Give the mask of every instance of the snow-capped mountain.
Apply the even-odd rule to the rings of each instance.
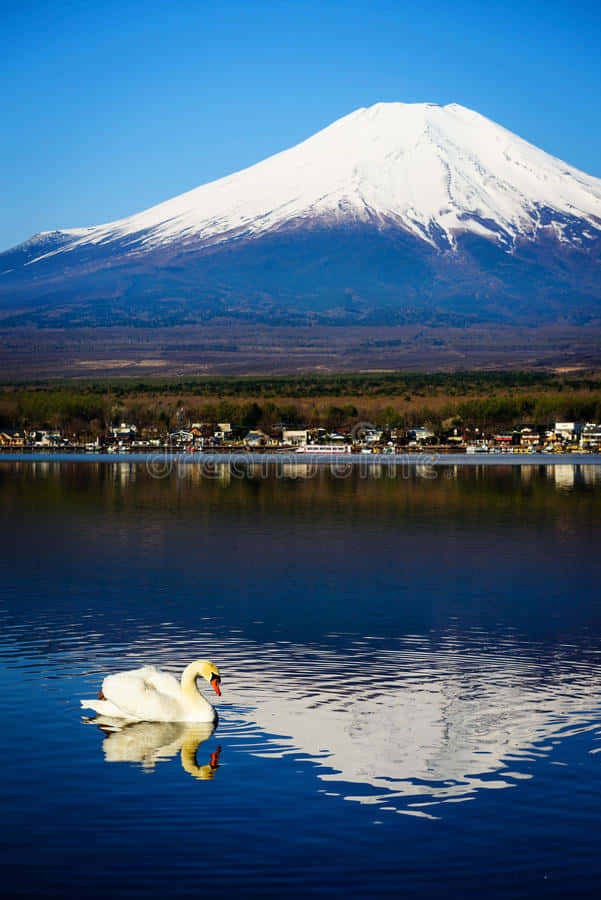
[[[454,296],[504,296],[520,306],[528,289],[534,302],[545,300],[540,294],[541,283],[553,308],[567,294],[601,301],[601,181],[551,156],[479,114],[458,105],[383,103],[353,112],[298,145],[235,174],[204,185],[140,213],[104,225],[41,234],[0,257],[0,294],[55,302],[77,295],[83,299],[165,297],[237,303],[260,295],[281,306],[333,308],[344,298],[358,309],[405,306],[420,297],[436,304]]]

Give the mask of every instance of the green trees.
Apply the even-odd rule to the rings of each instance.
[[[408,373],[397,372],[232,378],[222,377],[165,380],[136,380],[72,382],[0,388],[0,427],[19,429],[61,428],[66,431],[87,430],[97,433],[117,421],[125,420],[143,428],[156,424],[163,433],[176,425],[177,408],[183,408],[186,422],[229,422],[242,428],[257,428],[268,431],[276,424],[324,426],[329,429],[351,428],[359,421],[370,421],[382,428],[410,427],[428,422],[433,428],[440,429],[442,422],[457,416],[464,426],[490,430],[507,429],[517,425],[548,425],[556,421],[601,421],[601,378],[595,374],[583,375],[520,372]]]

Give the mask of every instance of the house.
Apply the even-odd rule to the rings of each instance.
[[[584,427],[580,436],[580,447],[584,450],[597,450],[601,449],[601,425],[593,423],[587,423]]]
[[[540,435],[535,429],[527,428],[522,428],[520,434],[520,444],[524,447],[530,447],[537,446],[540,442]]]
[[[564,440],[571,440],[582,432],[584,426],[580,423],[572,422],[556,422],[554,427],[555,435]]]
[[[268,440],[267,436],[261,430],[250,430],[244,439],[245,446],[249,448],[254,448],[263,447],[267,444]]]
[[[462,429],[457,427],[455,427],[444,433],[444,442],[451,445],[456,447],[461,446],[465,443],[465,438]]]
[[[498,433],[500,434],[495,434],[493,439],[496,444],[502,446],[511,446],[518,443],[518,441],[516,441],[513,433]]]
[[[379,443],[381,441],[383,434],[383,430],[369,428],[365,430],[364,441],[367,445],[371,445]]]
[[[168,435],[168,444],[187,445],[192,443],[194,439],[192,432],[184,429],[181,429]]]
[[[21,431],[9,430],[0,431],[0,446],[5,447],[25,447],[25,433]]]
[[[193,445],[197,448],[201,448],[204,446],[205,438],[202,425],[198,423],[191,425],[189,431],[192,437]]]
[[[308,429],[296,429],[284,428],[282,431],[282,443],[292,446],[299,446],[307,443],[308,439]]]
[[[425,426],[417,427],[407,432],[407,436],[410,443],[421,443],[426,442],[435,437],[433,432]]]
[[[229,440],[233,439],[233,432],[231,426],[227,423],[218,423],[217,427],[213,434],[213,438],[218,442]],[[229,426],[224,429],[220,426],[225,425]]]
[[[124,422],[121,422],[119,426],[111,426],[109,431],[117,441],[131,440],[137,433],[137,427]]]
[[[44,430],[37,430],[30,433],[30,439],[35,447],[41,447],[43,448],[57,446],[62,442],[62,436],[60,432],[51,432]]]

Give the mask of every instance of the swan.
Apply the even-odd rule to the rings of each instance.
[[[197,681],[199,677],[206,679],[220,697],[220,684],[221,678],[218,667],[206,660],[199,660],[189,664],[183,671],[180,684],[174,676],[149,666],[112,675],[105,677],[97,700],[81,700],[82,707],[92,709],[100,715],[129,721],[162,722],[213,722],[218,718],[214,708],[199,691]]]

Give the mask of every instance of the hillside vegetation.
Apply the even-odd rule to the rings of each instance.
[[[398,372],[272,377],[202,377],[186,379],[100,380],[42,383],[4,384],[0,389],[0,428],[54,427],[70,431],[100,431],[116,421],[127,421],[142,427],[154,425],[165,431],[184,422],[228,422],[241,426],[270,428],[275,423],[322,425],[331,428],[362,421],[390,427],[427,423],[438,427],[449,421],[466,426],[507,427],[516,424],[545,424],[560,420],[601,422],[601,376],[595,373],[574,375],[534,372],[482,372],[411,374]]]

